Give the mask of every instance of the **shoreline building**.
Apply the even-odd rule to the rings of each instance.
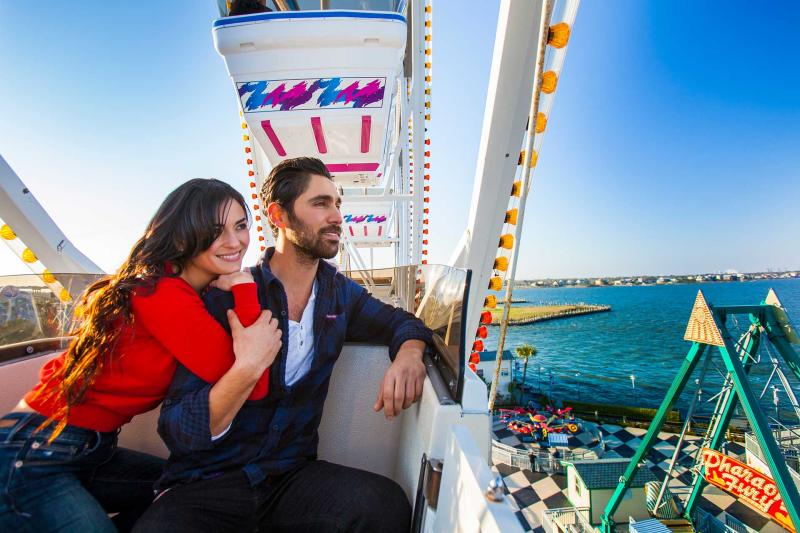
[[[499,382],[497,388],[498,396],[505,399],[511,397],[511,393],[509,390],[509,386],[513,380],[512,362],[513,358],[512,354],[510,350],[504,350],[501,365]],[[480,361],[477,365],[477,375],[485,381],[490,386],[493,380],[496,362],[496,350],[491,351],[484,351],[480,352]]]

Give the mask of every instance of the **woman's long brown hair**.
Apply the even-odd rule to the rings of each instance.
[[[249,212],[242,196],[228,184],[214,179],[193,179],[180,186],[167,196],[149,223],[144,234],[134,245],[128,257],[115,274],[107,276],[91,284],[78,300],[74,313],[76,326],[71,333],[73,337],[64,355],[64,363],[37,392],[37,398],[47,403],[56,402],[58,410],[41,425],[40,429],[55,423],[50,441],[57,437],[67,424],[70,409],[84,400],[86,394],[103,368],[112,358],[123,327],[133,323],[131,300],[134,291],[146,293],[154,289],[161,277],[179,275],[190,259],[207,250],[221,233],[231,202],[237,202],[249,217]]]

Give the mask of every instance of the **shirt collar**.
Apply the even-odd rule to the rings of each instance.
[[[257,265],[264,277],[265,284],[270,284],[280,280],[274,275],[269,267],[269,262],[275,251],[275,246],[269,246],[259,260]],[[338,270],[334,265],[323,259],[318,262],[318,269],[316,275],[316,280],[320,281],[326,278],[332,278]]]

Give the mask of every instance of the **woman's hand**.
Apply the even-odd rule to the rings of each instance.
[[[215,287],[221,290],[229,292],[234,285],[255,282],[249,271],[240,271],[235,273],[221,275],[210,283],[210,287]]]
[[[232,332],[234,352],[236,359],[233,365],[211,389],[209,395],[209,428],[211,435],[220,436],[230,425],[265,370],[271,366],[281,348],[281,332],[276,321],[269,310],[264,310],[254,324],[245,328],[240,322],[234,311],[230,310],[226,313]]]
[[[269,310],[264,310],[255,323],[248,327],[243,327],[233,311],[229,310],[227,314],[232,333],[234,353],[236,358],[234,366],[246,371],[254,380],[258,379],[265,370],[271,366],[280,350],[282,345],[282,333],[278,326],[278,321],[274,318]]]

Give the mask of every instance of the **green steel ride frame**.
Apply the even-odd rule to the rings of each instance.
[[[747,377],[759,345],[760,334],[764,333],[796,377],[800,380],[800,358],[791,344],[799,342],[775,293],[771,289],[766,300],[759,305],[717,307],[707,304],[701,290],[698,294],[684,339],[693,341],[686,356],[647,432],[616,488],[604,511],[601,528],[604,533],[615,532],[614,516],[640,465],[656,442],[668,414],[677,400],[707,348],[716,346],[728,373],[728,380],[732,385],[719,410],[712,419],[709,429],[711,433],[708,448],[719,451],[737,402],[741,403],[794,525],[800,525],[800,496],[776,441],[771,432],[766,418],[750,385]],[[727,317],[732,315],[748,315],[752,325],[736,345],[726,327]],[[691,493],[685,504],[684,515],[688,520],[706,485],[701,468],[695,476]]]

